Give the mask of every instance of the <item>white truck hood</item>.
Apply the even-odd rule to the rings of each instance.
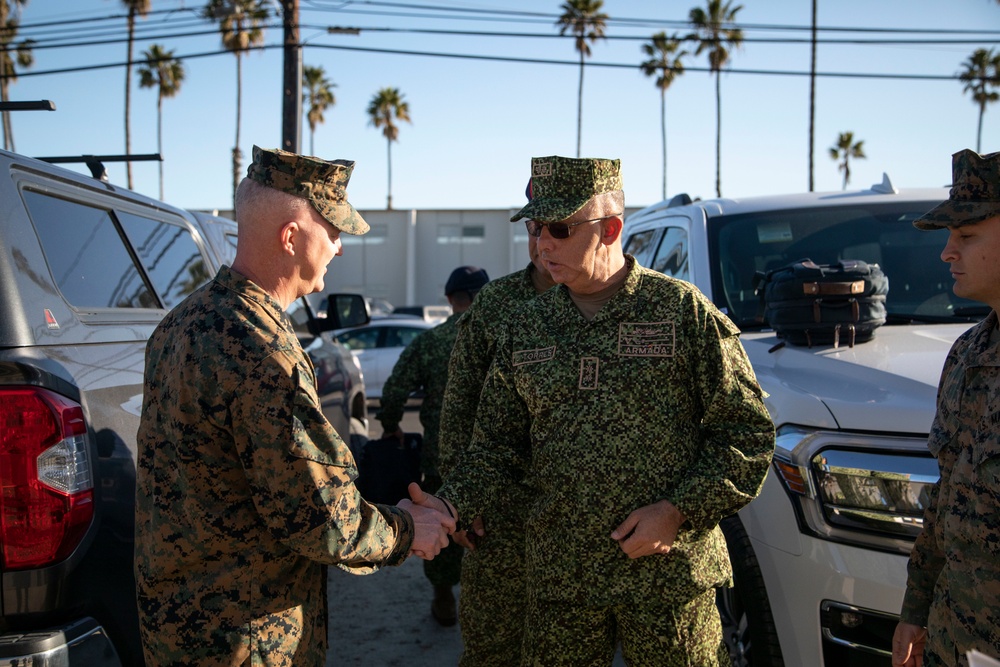
[[[769,352],[779,341],[773,332],[746,332],[740,336],[762,387],[770,396],[765,401],[776,426],[791,423],[819,428],[926,435],[929,431],[935,410],[937,387],[945,357],[955,339],[973,325],[967,324],[891,325],[879,328],[873,340],[850,347],[817,346],[812,348],[786,345]]]

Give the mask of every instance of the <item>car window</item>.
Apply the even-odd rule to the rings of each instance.
[[[686,281],[690,279],[688,256],[688,244],[687,231],[679,227],[666,227],[654,259],[651,265],[652,269],[671,277]]]
[[[646,267],[651,267],[653,253],[656,247],[656,241],[660,232],[658,228],[635,233],[627,241],[624,249],[624,253],[633,255],[640,265]]]
[[[46,261],[60,291],[69,303],[78,308],[160,308],[159,302],[137,266],[108,210],[46,195],[24,189],[23,196],[46,257]]]
[[[211,275],[201,250],[186,227],[125,212],[117,211],[116,215],[137,253],[165,307],[172,308],[210,279]]]
[[[387,332],[385,344],[386,347],[394,347],[398,346],[405,347],[409,345],[415,338],[428,329],[412,327],[400,327],[396,328],[392,328]]]
[[[981,304],[954,296],[948,265],[938,258],[948,236],[946,230],[922,231],[913,227],[912,222],[934,206],[932,202],[903,202],[776,211],[722,217],[711,220],[709,240],[713,264],[713,296],[740,326],[752,326],[760,310],[760,298],[754,291],[754,277],[806,258],[820,264],[831,264],[844,260],[857,260],[878,264],[889,279],[886,307],[889,316],[945,319],[964,316],[982,310]]]
[[[378,341],[380,332],[379,328],[368,328],[348,331],[341,334],[336,337],[337,340],[351,350],[360,350],[375,349],[378,345]]]

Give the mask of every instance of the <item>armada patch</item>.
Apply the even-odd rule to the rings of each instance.
[[[675,352],[675,324],[672,320],[663,322],[619,323],[619,338],[618,355],[623,356],[654,357],[673,357]]]
[[[551,347],[531,350],[521,350],[513,352],[513,365],[517,366],[534,363],[539,363],[549,361],[554,358],[555,346]]]
[[[588,390],[596,390],[598,386],[599,357],[583,357],[581,359],[579,381],[578,388]]]

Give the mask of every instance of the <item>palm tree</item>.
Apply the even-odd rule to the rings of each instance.
[[[566,0],[561,7],[563,13],[556,24],[560,29],[560,35],[565,35],[569,30],[575,37],[575,49],[580,53],[580,71],[578,97],[578,109],[577,158],[581,153],[582,113],[582,99],[584,68],[584,59],[592,53],[587,41],[594,42],[600,38],[604,38],[604,34],[608,15],[599,11],[603,5],[603,0]]]
[[[9,86],[17,80],[16,67],[26,68],[33,65],[33,56],[31,48],[35,41],[28,39],[20,41],[13,49],[14,57],[10,48],[19,27],[20,13],[20,8],[27,4],[28,0],[0,0],[0,68],[0,99],[4,102],[9,101]],[[2,111],[2,118],[5,150],[15,150],[10,116],[9,111]]]
[[[656,86],[660,89],[661,101],[662,158],[663,176],[662,193],[663,199],[667,199],[667,134],[665,100],[665,93],[676,77],[684,73],[682,58],[689,53],[685,50],[680,50],[682,42],[676,34],[668,38],[665,32],[660,32],[652,36],[651,41],[642,45],[643,52],[650,59],[641,63],[640,67],[646,76],[656,76]]]
[[[963,92],[969,92],[973,100],[979,107],[979,116],[976,147],[977,153],[981,152],[981,139],[983,119],[987,105],[1000,99],[1000,94],[990,88],[1000,87],[1000,54],[996,54],[991,50],[980,48],[973,52],[963,64],[964,69],[958,76],[965,84]]]
[[[863,151],[863,141],[854,142],[853,132],[845,132],[839,134],[837,143],[829,149],[830,156],[834,161],[839,160],[838,169],[844,173],[843,188],[845,191],[850,179],[850,158],[863,159],[867,158]]]
[[[130,154],[130,109],[131,75],[133,60],[133,50],[134,32],[136,17],[145,17],[151,9],[151,0],[122,0],[128,12],[127,17],[127,60],[125,90],[125,151],[126,155]],[[127,185],[129,189],[133,188],[132,170],[130,161],[126,161]]]
[[[237,64],[236,135],[232,156],[233,160],[233,195],[235,208],[235,193],[242,176],[242,155],[240,148],[242,75],[242,54],[250,49],[263,43],[264,39],[264,24],[271,15],[263,0],[210,0],[203,10],[203,16],[218,23],[223,47],[235,55]]]
[[[158,44],[154,44],[144,53],[145,63],[139,66],[140,88],[158,88],[157,107],[157,150],[161,157],[159,168],[159,199],[164,199],[162,151],[162,101],[166,98],[172,98],[177,94],[184,79],[185,73],[183,65],[180,60],[174,58],[174,52],[166,50]]]
[[[314,156],[314,133],[317,125],[324,122],[323,112],[329,107],[335,105],[336,101],[332,89],[337,86],[327,78],[323,66],[304,66],[303,70],[304,102],[308,103],[307,120],[310,130],[310,154]]]
[[[736,16],[743,6],[732,7],[732,0],[707,0],[707,9],[697,8],[690,10],[689,21],[696,30],[686,38],[697,43],[696,56],[707,50],[710,69],[716,75],[717,134],[716,139],[716,195],[721,196],[721,71],[730,59],[730,50],[741,46],[743,39],[742,29],[734,27]]]
[[[382,132],[387,140],[388,172],[388,186],[387,209],[392,210],[391,181],[391,143],[398,140],[399,127],[395,124],[395,120],[412,122],[409,116],[409,107],[398,88],[382,88],[372,98],[367,109],[370,120],[370,124],[376,128],[383,128]]]

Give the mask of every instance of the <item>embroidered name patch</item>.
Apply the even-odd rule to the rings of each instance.
[[[623,356],[658,357],[673,357],[675,350],[675,324],[671,321],[666,322],[620,323],[619,330],[619,341],[618,354]]]
[[[513,352],[513,365],[516,366],[527,364],[544,362],[549,361],[554,358],[555,346],[532,350],[522,350]]]

